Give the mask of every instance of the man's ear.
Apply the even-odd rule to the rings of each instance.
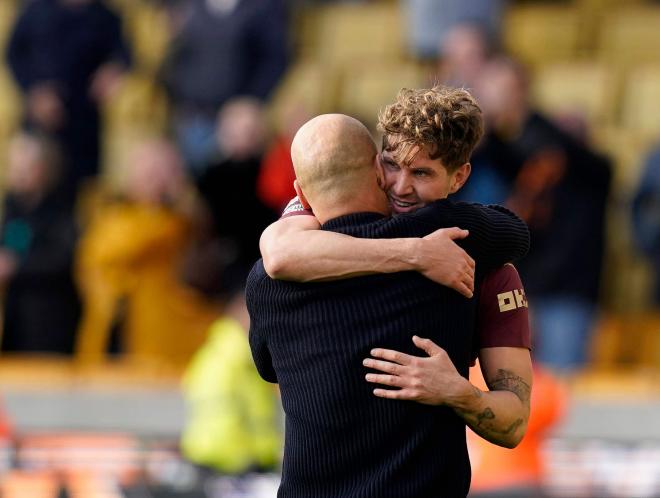
[[[296,178],[293,184],[294,188],[299,199],[302,205],[306,210],[310,210],[311,208],[298,182]]]
[[[456,193],[465,184],[469,177],[471,172],[471,163],[464,163],[453,173],[450,186],[450,194]]]

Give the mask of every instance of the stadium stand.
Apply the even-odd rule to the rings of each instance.
[[[608,235],[600,314],[586,370],[567,380],[571,402],[566,422],[543,449],[547,461],[546,490],[554,497],[586,497],[655,498],[660,496],[660,434],[657,427],[660,366],[660,316],[651,304],[652,268],[632,245],[628,205],[649,147],[660,140],[660,3],[647,0],[619,0],[511,1],[502,28],[505,48],[532,68],[531,88],[535,103],[552,115],[578,112],[584,116],[593,146],[614,159],[614,183],[608,210]],[[0,441],[0,494],[5,498],[56,498],[67,487],[71,496],[117,498],[132,496],[109,484],[141,476],[152,482],[190,484],[190,469],[181,464],[176,450],[150,445],[149,427],[172,446],[182,414],[178,397],[180,366],[159,362],[135,362],[128,358],[83,365],[50,357],[0,357],[0,393],[22,437]],[[302,103],[311,114],[340,111],[356,115],[371,125],[379,107],[391,100],[399,86],[427,85],[427,68],[408,54],[400,3],[393,0],[374,0],[370,2],[304,2],[291,11],[293,57],[287,73],[270,103],[273,122],[290,103]],[[167,98],[155,79],[171,36],[164,1],[132,0],[107,0],[123,14],[125,31],[134,48],[135,65],[114,99],[103,109],[105,124],[103,167],[99,190],[105,192],[122,183],[126,154],[137,141],[166,131],[170,118]],[[18,92],[5,66],[0,64],[0,157],[5,157],[8,138],[19,125],[22,108]],[[0,5],[0,48],[4,49],[20,0],[1,0]],[[48,418],[59,431],[36,436]],[[88,218],[97,200],[82,204],[82,219]],[[90,453],[105,477],[89,472]],[[71,432],[75,425],[88,427],[90,433]],[[64,460],[72,471],[61,473]],[[0,165],[0,186],[4,172],[4,160]]]
[[[616,80],[616,72],[606,65],[587,60],[583,62],[577,61],[549,63],[539,67],[535,75],[532,92],[534,97],[540,108],[550,115],[577,115],[585,119],[590,128],[607,125],[615,119],[617,101],[616,96],[617,87]]]
[[[547,3],[526,3],[519,5],[513,5],[505,16],[505,25],[503,33],[505,47],[513,54],[532,67],[537,67],[545,63],[570,60],[580,55],[581,30],[583,21],[578,8],[568,3],[545,2]]]

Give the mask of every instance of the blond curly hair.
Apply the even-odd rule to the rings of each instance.
[[[473,151],[483,134],[483,122],[481,110],[473,96],[467,90],[440,86],[435,86],[429,89],[401,89],[394,103],[387,106],[379,113],[378,130],[384,133],[383,150],[394,152],[399,163],[408,164],[413,161],[420,147],[426,147],[431,159],[440,159],[444,166],[451,171],[468,162]]]

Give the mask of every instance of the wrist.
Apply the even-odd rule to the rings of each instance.
[[[370,271],[377,273],[392,273],[404,271],[418,271],[420,266],[418,253],[420,239],[414,238],[396,238],[394,239],[373,239],[368,241],[371,245],[370,254],[371,256],[369,260],[371,264]]]
[[[422,264],[422,259],[420,256],[422,253],[422,247],[423,239],[419,238],[402,238],[400,239],[395,239],[397,250],[400,255],[400,261],[404,266],[404,271],[416,271],[420,272],[425,269]]]
[[[483,392],[472,384],[468,380],[461,376],[459,381],[456,383],[456,387],[450,398],[451,399],[450,406],[456,410],[462,412],[469,412],[478,409],[483,397]]]

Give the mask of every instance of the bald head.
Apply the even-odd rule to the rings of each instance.
[[[377,151],[376,146],[367,128],[359,121],[349,116],[338,114],[325,114],[313,118],[300,128],[294,138],[291,149],[293,163],[298,183],[310,204],[316,213],[327,206],[351,202],[358,197],[364,199],[366,194],[378,191],[374,161]]]

